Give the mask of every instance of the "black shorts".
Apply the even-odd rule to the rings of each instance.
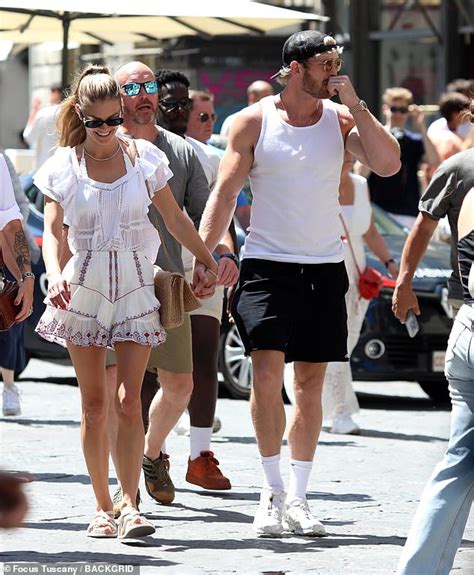
[[[308,264],[284,263],[258,259],[243,259],[239,284],[232,301],[232,312],[247,354],[259,350],[275,350],[284,352],[286,362],[300,361],[318,363],[348,361],[347,346],[347,317],[345,297],[349,284],[344,262],[320,264]]]

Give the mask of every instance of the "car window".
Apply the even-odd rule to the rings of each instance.
[[[388,215],[386,211],[373,204],[372,203],[372,208],[374,216],[376,226],[379,232],[383,235],[388,235],[402,237],[406,237],[407,233],[401,225]]]

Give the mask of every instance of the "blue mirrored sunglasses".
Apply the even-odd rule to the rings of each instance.
[[[145,82],[134,82],[126,83],[120,87],[127,96],[135,96],[139,94],[142,86],[143,86],[147,94],[157,94],[159,91],[159,87],[157,81],[149,81]]]

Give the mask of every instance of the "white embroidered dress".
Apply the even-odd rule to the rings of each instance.
[[[69,225],[68,242],[73,256],[63,270],[63,276],[70,285],[71,299],[65,310],[53,307],[47,297],[45,310],[35,330],[47,340],[64,345],[67,341],[79,346],[114,347],[115,342],[132,341],[144,345],[155,347],[165,341],[165,333],[161,325],[158,312],[160,305],[154,294],[153,281],[153,266],[160,244],[159,234],[148,218],[148,208],[151,202],[145,182],[146,177],[150,190],[157,191],[163,188],[172,175],[165,154],[148,141],[136,140],[139,155],[134,166],[127,154],[123,153],[126,170],[125,175],[111,183],[95,181],[88,177],[84,156],[78,161],[75,148],[59,148],[35,175],[34,182],[43,194],[60,203],[64,211],[64,220]]]

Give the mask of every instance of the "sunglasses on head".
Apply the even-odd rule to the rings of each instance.
[[[210,113],[212,114],[201,112],[199,115],[199,119],[201,123],[205,123],[206,122],[210,119],[214,122],[216,121],[217,117],[218,116],[214,113]]]
[[[192,108],[192,100],[188,98],[183,98],[179,100],[161,100],[158,105],[168,113],[178,111],[178,109],[182,109],[189,112]]]
[[[143,87],[147,94],[157,94],[159,91],[158,81],[154,80],[153,81],[141,82],[130,82],[123,85],[120,87],[127,96],[134,96],[138,95]]]
[[[124,123],[123,117],[118,117],[110,118],[106,120],[94,119],[86,119],[84,116],[81,118],[85,127],[91,129],[95,129],[100,127],[104,124],[110,127],[116,127]]]
[[[393,113],[399,113],[404,114],[408,113],[408,107],[404,106],[406,107],[391,106],[389,110]]]

